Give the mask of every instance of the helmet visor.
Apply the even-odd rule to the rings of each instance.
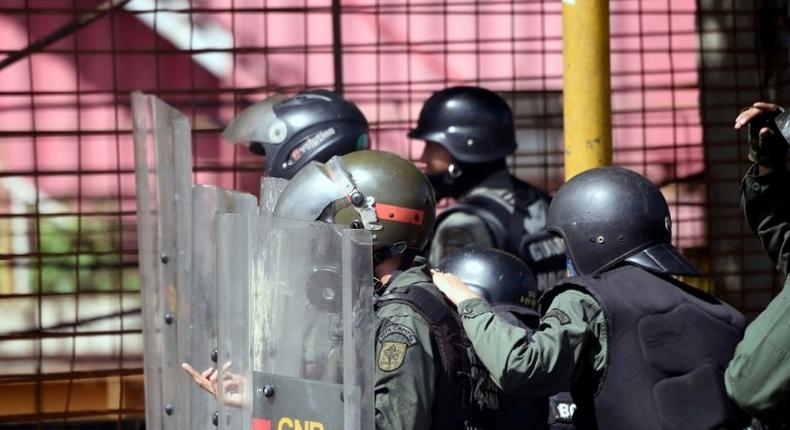
[[[301,169],[290,181],[278,199],[274,212],[274,216],[305,221],[315,221],[329,204],[345,196],[344,189],[336,184],[326,164],[336,161],[342,165],[342,160],[334,158],[325,164],[313,161]]]
[[[278,118],[274,108],[283,101],[287,100],[287,95],[275,94],[252,105],[237,115],[227,126],[223,132],[223,138],[234,144],[255,141],[270,144],[280,144],[288,138],[288,128],[284,121]]]
[[[692,276],[700,276],[700,270],[689,260],[680,253],[679,250],[670,244],[660,243],[649,247],[625,259],[626,262],[656,273]]]
[[[291,179],[281,195],[274,210],[275,216],[306,221],[313,221],[319,219],[328,205],[340,199],[347,199],[358,214],[363,227],[368,230],[381,230],[383,226],[380,221],[375,206],[375,199],[371,197],[366,197],[357,187],[341,156],[335,156],[325,163],[312,162],[301,170]]]

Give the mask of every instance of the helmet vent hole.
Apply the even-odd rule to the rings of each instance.
[[[605,241],[605,240],[604,236],[600,235],[596,237],[595,241],[599,244],[603,244]]]
[[[620,235],[618,238],[618,241],[621,243],[623,243],[625,239],[624,236]]]

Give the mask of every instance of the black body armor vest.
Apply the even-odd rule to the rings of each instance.
[[[544,231],[550,199],[548,195],[515,177],[511,177],[513,185],[512,196],[503,197],[479,193],[466,196],[437,216],[436,222],[437,226],[451,214],[459,212],[475,215],[483,221],[494,242],[495,247],[520,257],[530,268],[535,275],[540,290],[544,292],[565,276],[566,264],[563,240]]]
[[[541,305],[548,306],[556,295],[567,289],[578,289],[593,296],[601,307],[607,322],[607,360],[604,375],[598,379],[591,369],[582,369],[572,393],[578,407],[573,421],[579,429],[624,430],[671,430],[744,429],[749,420],[726,395],[723,372],[733,355],[737,343],[742,337],[745,325],[745,318],[733,308],[706,294],[669,277],[661,277],[634,266],[624,265],[599,275],[569,278],[541,297]]]
[[[387,291],[375,301],[377,307],[394,302],[406,304],[423,317],[430,325],[432,344],[436,352],[435,359],[440,369],[433,406],[431,429],[466,430],[482,430],[495,428],[496,414],[499,408],[500,391],[493,382],[484,366],[480,363],[464,330],[459,317],[452,304],[445,299],[432,283],[426,282],[419,282],[411,285],[395,287]]]

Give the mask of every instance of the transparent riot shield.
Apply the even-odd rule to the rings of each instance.
[[[324,429],[374,429],[373,378],[373,322],[372,257],[370,233],[363,230],[345,230],[333,225],[317,222],[308,223],[279,219],[263,210],[261,215],[220,215],[218,219],[218,273],[221,292],[219,302],[219,385],[221,404],[219,423],[221,429],[281,428]]]
[[[220,429],[250,430],[252,421],[252,331],[251,327],[253,315],[251,303],[255,247],[256,219],[267,215],[256,216],[251,214],[224,214],[217,217],[217,280],[220,292],[218,296],[218,336],[219,408],[218,424]]]
[[[260,192],[260,209],[261,213],[266,213],[273,214],[278,198],[289,182],[288,179],[268,177],[263,177],[261,181]]]
[[[176,429],[174,416],[177,397],[177,378],[182,376],[178,371],[175,316],[177,308],[178,286],[190,284],[190,262],[189,258],[191,225],[191,127],[186,117],[156,97],[137,92],[132,94],[134,129],[139,258],[143,311],[145,393],[146,397],[146,420],[149,428]]]
[[[216,266],[216,217],[218,213],[257,213],[257,201],[253,195],[205,185],[194,185],[192,189],[191,244],[192,242],[191,263],[192,272],[191,284],[182,286],[178,291],[177,322],[178,346],[178,364],[185,362],[200,370],[216,365],[217,335],[217,301],[218,295]],[[179,429],[197,429],[214,430],[213,417],[217,409],[216,400],[202,389],[189,377],[178,368],[178,396],[176,410]]]
[[[142,289],[144,330],[144,364],[147,426],[151,428],[172,429],[213,429],[212,418],[216,409],[215,399],[201,390],[181,368],[181,363],[186,362],[201,370],[212,365],[211,354],[216,345],[217,331],[217,304],[215,218],[217,213],[232,212],[257,213],[257,201],[252,195],[209,186],[193,185],[191,181],[192,165],[190,126],[185,116],[154,96],[133,93],[133,102],[138,219],[139,259]]]

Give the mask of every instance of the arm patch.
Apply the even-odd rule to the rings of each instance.
[[[392,323],[381,329],[377,337],[378,342],[395,341],[399,342],[409,346],[414,346],[417,342],[417,337],[413,330],[403,325]]]
[[[541,320],[542,322],[549,318],[554,318],[559,321],[560,325],[564,325],[569,324],[571,320],[568,314],[558,309],[552,309],[548,310]]]
[[[382,371],[389,372],[399,369],[403,364],[408,346],[404,343],[400,342],[391,342],[383,342],[377,359],[377,365]]]
[[[397,370],[403,365],[408,348],[418,343],[417,336],[411,328],[397,323],[390,323],[380,330],[376,339],[380,346],[377,361],[377,365],[379,369],[385,372],[391,372]]]

